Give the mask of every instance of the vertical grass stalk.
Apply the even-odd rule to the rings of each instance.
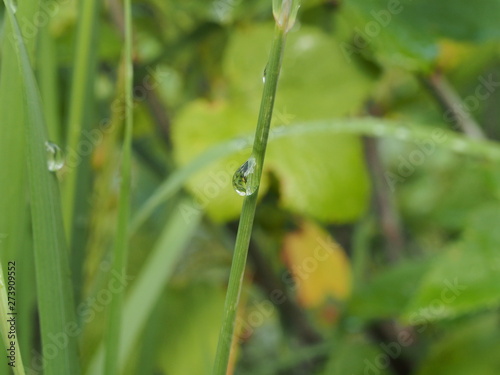
[[[82,0],[79,4],[80,13],[78,27],[76,44],[75,65],[72,78],[72,84],[70,96],[70,106],[67,126],[68,130],[66,146],[67,153],[79,153],[79,143],[82,138],[82,132],[86,127],[84,124],[88,121],[89,99],[94,82],[95,56],[96,37],[98,28],[97,16],[100,2],[97,0]],[[77,189],[79,165],[81,160],[79,159],[74,164],[68,167],[65,171],[63,190],[64,205],[63,206],[64,222],[69,243],[71,244],[75,205],[75,198]]]
[[[117,227],[117,233],[113,251],[113,263],[111,269],[112,273],[124,274],[126,270],[128,243],[128,232],[130,212],[130,197],[133,121],[133,87],[132,40],[132,29],[131,0],[124,0],[125,36],[124,54],[125,94],[125,131],[122,154],[120,194],[119,201]],[[108,313],[108,328],[106,340],[106,355],[104,365],[104,374],[117,374],[119,353],[121,338],[121,328],[124,292],[123,288],[113,296]]]
[[[38,304],[41,330],[43,367],[45,375],[70,374],[79,374],[80,370],[75,337],[67,333],[68,328],[75,320],[75,315],[68,258],[68,253],[64,234],[57,178],[47,167],[47,152],[45,144],[47,140],[47,131],[38,88],[24,40],[14,12],[16,7],[12,1],[4,0],[9,21],[12,27],[11,39],[20,72],[19,86],[23,94],[26,117],[24,123],[27,157],[31,209]],[[65,345],[59,348],[55,354],[46,350],[51,347],[54,335],[65,338]]]
[[[267,66],[263,92],[252,154],[255,159],[254,176],[249,177],[256,183],[256,190],[249,195],[245,196],[242,209],[236,240],[224,309],[223,321],[220,332],[213,373],[215,375],[226,375],[235,325],[235,320],[241,291],[249,244],[253,225],[259,188],[268,138],[274,103],[287,33],[293,26],[299,6],[299,0],[273,0],[273,12],[276,24],[270,55]]]

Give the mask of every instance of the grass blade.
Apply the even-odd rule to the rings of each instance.
[[[63,374],[79,374],[79,369],[75,338],[67,333],[68,324],[75,321],[71,288],[71,281],[68,263],[67,250],[62,223],[61,209],[56,176],[48,170],[46,149],[47,133],[38,89],[25,44],[10,1],[4,0],[9,20],[12,25],[15,54],[21,74],[19,84],[22,88],[25,102],[26,126],[25,130],[32,220],[38,301],[42,341],[44,374],[50,375]],[[47,350],[54,347],[53,341],[55,336],[64,337],[65,345],[60,346],[54,355],[52,350],[49,355]]]
[[[128,231],[130,212],[130,196],[131,174],[133,119],[133,73],[132,50],[132,27],[131,4],[131,0],[125,0],[124,12],[125,24],[124,72],[125,76],[124,82],[125,86],[125,133],[122,158],[120,191],[118,212],[117,233],[113,251],[113,262],[111,271],[120,274],[125,274],[126,270],[128,243]],[[121,329],[124,289],[122,289],[113,296],[108,314],[108,329],[106,341],[106,347],[105,374],[116,374],[118,367],[118,358],[121,339]]]
[[[268,62],[261,104],[252,153],[250,160],[255,160],[255,166],[242,180],[245,184],[239,192],[246,192],[244,200],[237,234],[224,309],[224,313],[215,360],[213,375],[225,375],[228,367],[237,311],[242,287],[245,267],[257,202],[258,193],[260,184],[272,115],[287,33],[293,26],[299,6],[299,1],[293,0],[274,0],[273,5],[273,11],[276,22],[275,34]]]
[[[290,137],[295,137],[312,134],[350,134],[393,139],[410,142],[431,140],[439,134],[437,147],[466,155],[475,156],[494,161],[500,161],[500,146],[497,142],[482,140],[474,140],[452,131],[421,124],[408,124],[387,120],[367,117],[356,119],[335,119],[295,124],[279,127],[270,135],[269,141]],[[164,182],[156,190],[141,207],[133,217],[131,227],[133,231],[137,230],[151,215],[158,206],[178,192],[193,175],[212,163],[218,160],[241,151],[243,145],[249,144],[245,140],[252,141],[253,137],[249,136],[230,140],[216,145],[201,154],[188,164],[177,170]]]
[[[203,212],[199,210],[192,214],[188,222],[184,221],[180,208],[189,203],[189,199],[179,200],[178,205],[165,227],[161,235],[130,290],[125,304],[122,323],[121,325],[123,334],[119,351],[119,368],[123,368],[126,360],[131,353],[137,340],[161,293],[171,276],[184,248],[198,226]],[[86,373],[90,375],[102,375],[102,365],[104,358],[104,351],[101,346],[94,357]]]
[[[97,18],[100,2],[96,0],[84,0],[79,3],[80,11],[76,44],[75,65],[73,73],[70,97],[70,107],[68,121],[68,133],[66,145],[67,154],[71,153],[75,160],[65,170],[63,190],[63,212],[64,222],[69,243],[72,243],[72,235],[75,206],[75,201],[78,181],[79,167],[83,160],[83,156],[78,154],[79,144],[82,138],[83,130],[88,127],[88,112],[90,107],[90,97],[94,82],[94,72],[96,64],[95,53],[95,47],[98,27]]]

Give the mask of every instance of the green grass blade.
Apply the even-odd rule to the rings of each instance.
[[[12,11],[12,3],[4,0],[9,20],[12,24],[15,53],[21,73],[19,85],[22,87],[25,103],[26,124],[25,129],[31,207],[38,300],[42,341],[44,374],[48,375],[65,374],[79,374],[79,366],[75,338],[67,333],[68,324],[75,321],[71,288],[71,281],[68,263],[66,242],[65,242],[57,180],[56,175],[48,171],[45,145],[47,134],[41,102],[35,78],[31,66],[27,50],[16,18]],[[64,337],[65,345],[58,347],[55,355],[46,351],[53,348],[53,337]]]
[[[48,128],[49,139],[58,145],[62,145],[61,122],[58,106],[60,102],[59,93],[57,85],[57,76],[56,47],[49,30],[49,23],[39,30],[40,36],[39,35],[40,46],[37,50],[38,60],[38,75],[41,95],[43,99],[43,109],[46,116],[46,121]]]
[[[287,32],[293,23],[294,17],[298,8],[298,2],[292,6],[292,0],[274,2],[276,25],[275,34],[267,66],[267,70],[253,147],[252,156],[256,160],[254,169],[245,181],[251,188],[246,187],[247,194],[251,191],[244,199],[236,240],[225,303],[224,311],[215,360],[213,374],[218,375],[225,375],[228,368],[236,317],[241,291],[248,250],[253,224],[268,138],[279,76],[281,67]]]
[[[84,160],[84,156],[78,154],[79,144],[82,138],[83,130],[88,129],[88,113],[92,105],[90,98],[94,83],[94,75],[96,63],[95,55],[98,24],[97,19],[100,1],[96,0],[82,0],[79,5],[80,10],[76,46],[75,63],[73,72],[68,121],[68,133],[66,143],[66,150],[73,155],[75,161],[65,169],[63,192],[63,212],[64,222],[69,243],[71,243],[73,222],[75,214],[75,202],[79,172],[83,168],[78,168]]]
[[[126,271],[128,244],[128,232],[130,212],[131,161],[132,157],[133,115],[133,73],[132,50],[132,27],[131,4],[131,0],[125,0],[124,12],[125,20],[124,75],[125,73],[125,134],[123,146],[123,150],[121,170],[121,180],[118,213],[117,233],[113,251],[113,259],[112,272],[125,275]],[[108,329],[106,341],[106,358],[104,366],[105,369],[104,374],[116,374],[118,367],[118,358],[122,332],[121,328],[124,290],[123,288],[113,296],[108,314]]]
[[[36,303],[36,289],[32,243],[30,233],[30,221],[28,205],[26,200],[28,189],[24,127],[19,125],[25,123],[23,88],[19,84],[21,78],[14,47],[10,40],[13,35],[13,30],[10,22],[6,16],[3,31],[3,42],[1,47],[0,98],[0,112],[2,116],[0,123],[0,168],[2,172],[0,176],[0,259],[5,266],[10,261],[15,261],[22,276],[16,279],[16,292],[17,325],[18,339],[24,362],[29,365],[37,326],[32,316]],[[38,11],[40,3],[37,1],[19,3],[17,14],[18,19],[31,20]],[[37,40],[25,29],[22,34],[27,37],[26,43],[29,57],[33,60]],[[2,361],[0,367],[8,365]]]
[[[452,151],[461,154],[480,157],[489,160],[500,161],[500,144],[490,141],[472,140],[458,133],[443,129],[419,124],[408,124],[387,120],[367,117],[356,119],[335,119],[296,124],[275,128],[270,136],[269,141],[285,138],[316,134],[350,134],[393,139],[411,142],[416,141],[425,142],[437,137],[435,131],[440,134],[436,147]],[[137,230],[151,215],[157,207],[178,192],[191,176],[218,160],[241,151],[243,146],[252,141],[253,137],[249,136],[227,141],[216,145],[201,154],[188,164],[177,170],[167,179],[156,190],[140,208],[132,219],[132,231]]]
[[[184,221],[181,210],[182,207],[190,203],[190,199],[184,199],[179,201],[155,246],[130,289],[125,305],[122,323],[122,339],[120,344],[119,357],[120,369],[124,366],[127,358],[131,353],[138,338],[147,320],[161,295],[162,291],[169,280],[188,241],[194,233],[201,219],[203,212],[198,210],[192,214],[188,222]],[[89,369],[85,372],[89,375],[97,375],[102,374],[102,364],[104,360],[104,348],[101,347],[92,360]]]

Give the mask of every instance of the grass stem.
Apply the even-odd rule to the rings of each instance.
[[[234,253],[225,303],[223,320],[220,332],[213,373],[215,375],[226,375],[228,366],[237,310],[241,291],[248,250],[255,214],[259,189],[274,104],[285,44],[286,36],[292,25],[288,21],[296,12],[298,8],[297,4],[285,0],[282,7],[275,7],[276,24],[272,46],[266,70],[263,93],[253,147],[252,155],[256,160],[255,176],[250,177],[257,183],[257,188],[252,194],[245,196],[242,209],[236,240]]]
[[[124,62],[125,86],[125,132],[122,155],[120,192],[118,213],[117,230],[117,234],[113,250],[113,256],[112,273],[125,274],[126,270],[128,245],[128,232],[130,213],[130,197],[132,150],[133,122],[133,91],[132,34],[131,0],[125,0],[124,10],[125,28]],[[104,374],[118,374],[118,369],[119,353],[121,338],[121,326],[123,311],[124,287],[121,290],[114,294],[108,314],[108,328],[106,340],[106,355],[104,365]]]

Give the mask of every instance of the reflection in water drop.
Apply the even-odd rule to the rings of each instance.
[[[244,196],[248,196],[253,194],[257,189],[258,185],[256,169],[257,166],[255,157],[251,156],[234,174],[232,183],[235,190],[239,195]]]
[[[47,166],[50,172],[54,172],[59,171],[64,165],[64,157],[62,151],[59,146],[54,143],[47,141],[45,144],[47,152]]]
[[[267,63],[264,69],[263,76],[262,81],[263,79],[263,83],[267,82],[266,81],[267,69],[268,66]]]

